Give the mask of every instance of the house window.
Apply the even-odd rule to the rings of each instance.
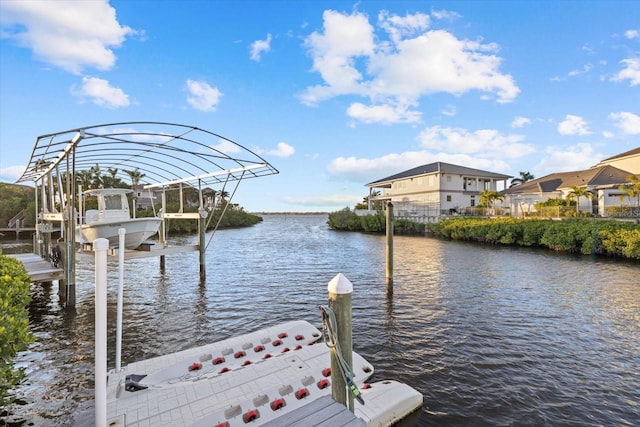
[[[487,180],[485,180],[484,183],[484,190],[491,190],[491,181]]]
[[[472,196],[470,200],[470,206],[473,207],[475,206],[475,198]]]
[[[452,200],[452,196],[451,195],[447,195],[446,197],[446,201],[449,202],[453,201]]]
[[[446,176],[446,181],[449,182],[453,181],[452,180],[452,177],[449,175]]]

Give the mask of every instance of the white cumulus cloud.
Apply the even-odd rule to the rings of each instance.
[[[370,105],[364,109],[364,103],[352,104],[350,115],[365,122],[397,123],[411,121],[394,106],[403,105],[415,106],[421,97],[436,93],[446,93],[459,96],[471,91],[480,91],[486,98],[489,94],[500,103],[512,102],[520,92],[511,75],[500,72],[501,58],[497,56],[498,48],[496,44],[458,38],[448,31],[430,29],[431,17],[423,13],[396,15],[383,11],[378,15],[377,27],[373,26],[366,15],[356,11],[350,14],[327,10],[323,14],[324,24],[322,31],[313,33],[306,38],[305,45],[313,61],[312,71],[319,73],[324,83],[307,87],[299,97],[305,105],[314,105],[324,100],[341,95],[353,95],[368,98]],[[381,109],[384,104],[392,108]]]
[[[466,129],[435,126],[424,129],[418,136],[422,146],[430,150],[440,150],[451,153],[461,153],[468,154],[477,153],[481,156],[494,157],[499,159],[506,158],[519,158],[535,152],[535,148],[531,145],[523,142],[525,136],[512,134],[505,135],[494,129],[483,129],[472,131]]]
[[[290,145],[284,142],[279,142],[276,149],[274,150],[268,151],[267,154],[272,155],[278,157],[284,158],[292,156],[295,152],[295,148]]]
[[[640,116],[629,112],[616,112],[610,114],[609,117],[614,123],[615,126],[620,129],[626,134],[637,135],[635,134],[640,134]]]
[[[552,173],[582,170],[589,168],[595,164],[598,160],[607,157],[601,153],[596,153],[592,146],[588,144],[583,143],[568,147],[548,146],[545,150],[544,156],[535,168],[541,176]]]
[[[591,133],[589,129],[588,124],[582,117],[573,115],[567,115],[563,121],[559,123],[557,127],[557,131],[562,135],[578,135],[583,136],[588,135]]]
[[[130,106],[129,96],[120,88],[112,86],[107,80],[94,77],[83,77],[81,87],[73,87],[71,92],[75,96],[83,100],[87,97],[92,103],[112,109]]]
[[[367,105],[357,102],[351,104],[347,110],[347,115],[364,123],[373,123],[375,122],[384,124],[403,123],[415,123],[420,122],[421,114],[419,111],[411,110],[407,106],[386,104],[380,105]]]
[[[94,68],[100,70],[110,70],[117,61],[113,49],[120,47],[127,37],[136,34],[136,31],[127,26],[123,26],[117,21],[115,9],[105,0],[84,1],[14,0],[1,0],[0,5],[0,23],[4,37],[12,39],[20,45],[31,50],[37,59],[75,74],[80,74],[84,68]]]
[[[250,49],[250,59],[254,61],[259,62],[261,58],[262,53],[270,51],[271,45],[272,36],[269,32],[265,40],[257,40],[252,43]]]
[[[200,111],[209,112],[214,112],[223,95],[221,91],[214,87],[210,86],[207,82],[201,81],[197,81],[189,79],[186,83],[189,94],[187,101],[193,108]]]
[[[629,80],[630,86],[635,86],[640,85],[640,57],[630,58],[619,61],[624,68],[612,78],[613,81],[620,82],[627,80]]]
[[[532,124],[530,119],[525,117],[518,116],[516,117],[515,117],[511,124],[512,129],[513,128],[522,128],[526,125]]]

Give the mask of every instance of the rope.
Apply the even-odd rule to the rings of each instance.
[[[331,308],[321,305],[320,308],[322,315],[323,337],[324,342],[331,350],[337,361],[342,376],[348,388],[360,404],[364,405],[364,401],[359,390],[352,380],[355,376],[351,368],[344,358],[338,339],[338,329],[335,314]]]

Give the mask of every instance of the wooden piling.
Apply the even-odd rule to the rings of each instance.
[[[386,278],[387,292],[393,292],[393,236],[394,232],[393,225],[393,204],[390,202],[388,202],[386,212]]]
[[[353,369],[352,342],[352,301],[353,285],[341,272],[328,283],[328,294],[329,306],[333,311],[335,315],[337,327],[338,341],[342,354],[344,360],[351,370]],[[354,398],[353,394],[349,392],[345,380],[342,376],[337,354],[334,348],[331,349],[331,365],[332,397],[336,402],[344,404],[352,412],[354,412]]]

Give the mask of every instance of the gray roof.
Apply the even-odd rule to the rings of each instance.
[[[507,194],[546,193],[556,191],[563,188],[590,186],[602,186],[619,185],[627,183],[629,174],[631,173],[609,165],[593,168],[585,170],[550,174],[544,177],[529,181],[525,183],[508,188],[503,192]]]
[[[392,175],[382,179],[371,182],[366,186],[374,187],[380,184],[418,176],[439,173],[458,174],[467,176],[471,176],[502,179],[508,179],[513,177],[511,176],[457,165],[441,162],[432,163],[420,166]]]
[[[614,156],[605,159],[600,162],[600,163],[622,158],[634,155],[640,154],[640,147],[638,147],[633,149]]]

